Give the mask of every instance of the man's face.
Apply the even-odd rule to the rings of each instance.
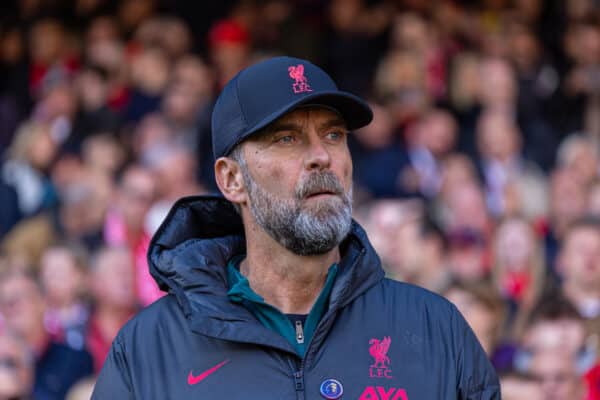
[[[535,354],[532,361],[531,374],[539,383],[545,399],[552,400],[559,400],[582,399],[582,380],[577,374],[574,356],[568,352],[556,351],[543,351]]]
[[[572,280],[579,288],[596,288],[600,286],[600,232],[592,227],[580,227],[570,232],[566,237],[561,259],[561,268],[563,275],[567,280]]]
[[[268,127],[264,132],[249,139],[243,144],[244,160],[242,170],[247,190],[250,213],[258,225],[283,246],[298,255],[313,255],[326,253],[339,244],[349,231],[351,223],[352,164],[346,141],[347,131],[344,122],[337,113],[321,108],[303,108],[288,113]]]
[[[23,276],[16,275],[7,277],[4,281],[0,283],[0,312],[8,328],[20,335],[26,337],[35,331],[43,328],[43,315],[45,310],[44,301],[40,292],[33,281]]]

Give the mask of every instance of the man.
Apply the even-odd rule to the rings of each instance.
[[[558,271],[563,280],[562,291],[569,301],[573,304],[584,318],[591,319],[600,319],[600,220],[592,217],[584,217],[572,223],[566,231],[558,259]]]
[[[413,286],[384,279],[380,262],[361,228],[351,220],[352,165],[346,141],[347,130],[369,124],[372,114],[365,102],[350,94],[339,91],[329,76],[308,61],[279,56],[242,70],[224,89],[213,111],[213,146],[217,184],[225,197],[191,197],[178,201],[152,241],[149,256],[153,276],[170,294],[138,314],[117,336],[95,389],[93,399],[182,399],[186,398],[271,399],[380,399],[500,399],[498,381],[479,343],[456,309],[440,297]]]

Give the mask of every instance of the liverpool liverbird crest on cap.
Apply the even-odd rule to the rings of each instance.
[[[228,155],[235,146],[249,136],[257,132],[286,113],[302,105],[321,105],[336,110],[344,119],[349,130],[356,129],[367,125],[372,119],[372,111],[366,102],[353,94],[339,90],[330,76],[317,66],[305,60],[289,57],[276,57],[255,64],[239,72],[224,88],[216,102],[212,116],[212,128],[213,150],[215,159]]]

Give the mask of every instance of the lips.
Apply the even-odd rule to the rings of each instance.
[[[336,192],[327,190],[319,190],[321,191],[316,191],[308,194],[306,197],[307,198],[316,197],[322,195],[339,195]]]

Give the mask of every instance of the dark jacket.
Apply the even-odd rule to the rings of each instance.
[[[152,241],[149,252],[150,268],[159,285],[171,293],[144,310],[123,328],[116,339],[101,373],[92,399],[124,399],[322,399],[321,386],[327,379],[335,379],[343,388],[343,399],[379,399],[428,400],[459,399],[499,399],[499,384],[490,363],[469,327],[454,306],[443,298],[418,287],[385,279],[378,257],[369,243],[364,231],[355,223],[350,234],[341,246],[342,257],[327,308],[302,359],[281,335],[264,327],[244,306],[229,301],[225,265],[230,258],[245,251],[242,223],[229,202],[215,197],[194,197],[180,200],[174,207]],[[328,393],[340,393],[336,382],[329,381]]]

